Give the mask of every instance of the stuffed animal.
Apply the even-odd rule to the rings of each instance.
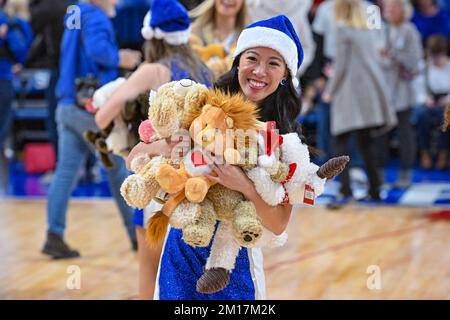
[[[222,75],[229,71],[231,68],[233,60],[233,55],[236,45],[231,46],[229,49],[222,44],[211,44],[204,46],[201,40],[198,36],[191,35],[190,40],[190,45],[193,50],[212,72],[216,80]]]
[[[446,131],[447,129],[450,125],[450,103],[446,105],[444,116],[444,122],[443,131]]]
[[[334,177],[342,171],[349,160],[346,156],[331,159],[320,168],[310,162],[308,149],[306,145],[302,143],[296,133],[280,136],[276,134],[274,122],[269,122],[266,129],[257,136],[258,148],[256,165],[252,160],[251,154],[255,152],[252,148],[244,150],[243,166],[247,174],[255,183],[256,190],[267,203],[273,205],[284,203],[306,203],[313,204],[315,197],[322,193],[325,179]],[[221,221],[215,235],[204,273],[197,282],[197,291],[204,293],[213,293],[223,289],[227,286],[231,272],[234,268],[235,261],[241,246],[252,247],[272,247],[281,246],[288,240],[285,232],[278,236],[263,228],[257,231],[253,230],[243,235],[250,238],[262,232],[263,237],[254,243],[248,243],[241,241],[233,241],[229,236],[236,228],[226,216],[233,212],[238,218],[240,212],[246,211],[246,204],[237,192],[228,189],[220,185],[214,185],[210,190],[207,196],[215,206],[216,214]],[[229,197],[230,192],[236,194]],[[297,167],[303,171],[297,171]],[[245,220],[245,216],[240,218]],[[314,192],[315,188],[318,192]],[[239,238],[239,234],[235,235]]]
[[[110,152],[120,155],[125,155],[124,153],[128,146],[128,142],[127,138],[128,134],[127,126],[121,117],[117,117],[114,121],[109,124],[105,129],[95,132],[96,131],[89,130],[84,133],[85,139],[95,146],[100,154],[102,163],[104,164],[106,168],[113,168],[113,163],[109,157]],[[123,78],[119,78],[106,84],[95,91],[92,98],[86,101],[86,109],[94,114],[96,112],[107,103],[107,101],[117,89],[119,87],[127,80]]]
[[[213,72],[213,75],[215,80],[219,79],[222,75],[228,72],[231,68],[234,60],[233,55],[236,47],[235,45],[230,48],[230,50],[224,58],[213,58],[207,61],[206,64],[209,69]]]
[[[168,138],[175,134],[179,129],[188,129],[190,124],[184,120],[184,114],[188,108],[194,108],[202,105],[207,91],[206,87],[195,83],[190,80],[185,79],[183,80],[170,82],[160,87],[157,92],[151,92],[149,96],[149,105],[148,116],[155,139],[163,139]],[[133,207],[140,208],[146,207],[161,187],[156,180],[156,175],[161,165],[166,163],[179,169],[179,161],[175,160],[167,159],[161,156],[156,157],[150,160],[144,154],[135,158],[131,166],[135,173],[126,178],[121,187],[121,191],[122,195],[128,204]]]
[[[215,139],[221,138],[223,142],[228,129],[239,129],[243,130],[256,129],[258,125],[256,108],[254,104],[245,100],[241,96],[225,94],[220,91],[210,91],[202,108],[190,108],[190,112],[186,114],[186,121],[191,123],[189,130],[190,135],[194,143],[193,151],[189,152],[182,161],[179,168],[169,165],[161,164],[155,179],[164,191],[174,196],[183,191],[189,203],[202,203],[209,189],[214,183],[205,177],[204,173],[212,173],[210,167],[204,160],[202,150],[213,151],[216,156],[223,156],[229,163],[237,163],[239,159],[239,152],[235,149],[234,141],[231,145],[221,144],[221,148],[216,148]],[[243,243],[253,243],[260,235],[261,226],[254,211],[246,208],[237,216],[230,213],[229,215],[234,220],[235,233]],[[212,236],[211,232],[205,232],[201,228],[210,230],[215,224],[215,219],[209,227],[193,223],[184,225],[183,232],[183,238],[186,243],[195,246],[209,244],[211,237],[204,238],[205,234]],[[153,227],[159,230],[150,220],[148,231],[149,239],[155,239]],[[231,141],[235,140],[231,134]],[[159,219],[155,215],[154,220]]]
[[[239,129],[244,130],[253,129],[251,120],[245,121],[236,120],[236,127],[234,119],[238,119],[235,114],[241,115],[245,112],[249,111],[250,113],[246,115],[245,119],[254,119],[254,125],[256,129],[256,112],[253,105],[245,102],[241,97],[225,95],[219,91],[214,91],[207,99],[208,103],[201,109],[201,113],[193,119],[189,129],[190,136],[194,142],[194,148],[183,160],[181,168],[177,170],[169,165],[162,165],[157,175],[157,180],[164,191],[171,194],[176,193],[184,189],[186,197],[190,202],[198,203],[202,202],[213,182],[206,178],[204,174],[209,174],[213,172],[206,163],[201,150],[212,152],[217,156],[223,156],[225,161],[232,164],[238,164],[240,157],[235,145],[227,145],[224,143],[217,143],[218,136],[225,137],[228,130],[232,130]],[[234,141],[233,136],[229,136],[230,140]],[[227,114],[234,113],[232,117]]]
[[[247,175],[254,182],[256,190],[261,196],[264,201],[273,206],[284,203],[295,204],[314,204],[315,198],[323,193],[325,183],[326,179],[330,179],[342,172],[349,160],[349,156],[343,156],[330,159],[325,164],[320,167],[311,162],[307,145],[302,143],[297,133],[291,133],[283,135],[277,134],[274,122],[268,122],[266,130],[261,131],[257,138],[259,150],[258,157],[258,166],[247,167]]]
[[[145,99],[149,95],[141,94],[134,100],[127,102],[120,115],[115,118],[105,129],[97,131],[88,130],[84,134],[86,140],[95,146],[100,154],[102,163],[108,168],[113,168],[113,163],[109,157],[110,153],[121,156],[126,156],[131,148],[139,142],[136,132],[139,124],[143,119],[142,114],[147,114],[146,107],[142,104],[141,100]],[[106,84],[95,91],[92,98],[87,100],[85,107],[88,112],[94,113],[104,106],[113,93],[127,80],[123,78],[119,78]]]
[[[95,92],[100,86],[98,79],[96,79],[91,73],[87,76],[82,78],[78,78],[75,80],[76,96],[76,103],[79,107],[84,108],[88,100],[92,98]]]

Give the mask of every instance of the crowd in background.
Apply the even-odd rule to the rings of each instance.
[[[360,9],[363,15],[361,23],[340,18],[336,0],[223,0],[189,1],[179,1],[193,13],[191,18],[196,20],[192,27],[193,33],[200,37],[205,45],[219,43],[229,50],[233,45],[242,29],[251,22],[280,14],[286,14],[293,22],[304,49],[304,61],[297,75],[300,79],[303,102],[302,114],[297,118],[305,127],[305,135],[320,152],[317,162],[321,162],[335,154],[348,151],[357,164],[364,165],[368,172],[373,197],[377,197],[379,187],[383,180],[383,167],[398,154],[400,170],[396,185],[401,188],[409,186],[412,178],[411,171],[417,162],[423,169],[436,168],[443,171],[448,168],[449,134],[439,131],[442,120],[442,109],[449,103],[450,83],[449,40],[450,30],[450,5],[448,0],[347,0],[345,5]],[[13,117],[11,106],[14,95],[11,80],[20,75],[22,68],[45,68],[51,71],[48,93],[48,115],[47,126],[49,138],[58,153],[58,132],[55,117],[58,101],[55,88],[60,75],[60,52],[66,8],[78,2],[73,0],[0,0],[0,113],[2,120],[0,131],[0,145],[4,143],[9,134]],[[115,35],[120,47],[141,50],[144,40],[140,34],[141,22],[152,0],[121,0],[116,2],[116,16],[113,21]],[[374,126],[381,127],[376,137],[363,131]],[[369,122],[355,114],[354,108],[361,110],[361,114],[366,114]],[[228,10],[229,3],[241,7],[238,11]],[[341,190],[346,195],[352,194],[348,185]],[[359,46],[364,46],[364,51],[355,50]],[[124,60],[131,59],[125,52]],[[344,185],[347,180],[345,172],[343,177]],[[369,145],[378,146],[371,151]]]

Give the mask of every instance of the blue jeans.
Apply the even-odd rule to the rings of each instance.
[[[9,132],[13,117],[12,104],[14,97],[14,92],[11,80],[0,80],[0,153],[4,143],[9,134]]]
[[[321,152],[321,156],[317,158],[318,163],[324,163],[332,157],[332,155],[336,154],[334,147],[336,143],[335,138],[331,134],[331,119],[330,111],[331,105],[320,100],[316,107],[317,109],[318,120],[317,125],[317,147]],[[348,154],[352,160],[352,165],[361,166],[364,164],[358,151],[356,139],[352,134],[349,139],[349,145]]]
[[[91,152],[95,152],[94,148],[84,140],[83,133],[88,130],[98,130],[93,115],[73,105],[58,105],[56,112],[56,120],[58,128],[58,159],[56,171],[48,193],[48,204],[47,208],[48,220],[48,231],[63,235],[66,225],[66,216],[67,208],[70,196],[76,185],[78,174],[87,157]],[[136,239],[133,221],[132,208],[127,205],[120,193],[120,187],[128,174],[124,161],[121,157],[113,156],[114,166],[112,170],[107,170],[111,191],[122,216],[123,221],[126,227],[130,240],[134,241]]]
[[[333,153],[331,141],[332,137],[330,131],[330,104],[326,103],[320,100],[316,107],[317,109],[318,120],[317,125],[317,133],[316,139],[317,143],[317,147],[321,152],[321,156],[317,159],[319,163],[324,163],[330,158]]]
[[[430,151],[431,139],[433,130],[439,130],[438,136],[437,147],[438,151],[445,150],[449,148],[450,135],[450,131],[444,132],[439,128],[443,123],[443,113],[444,111],[442,107],[429,108],[425,106],[420,106],[414,111],[416,112],[417,126],[418,141],[419,149],[423,151]]]

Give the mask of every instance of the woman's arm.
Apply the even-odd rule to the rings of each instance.
[[[276,235],[280,235],[284,231],[285,231],[289,221],[291,214],[292,209],[292,205],[289,204],[283,205],[272,206],[266,203],[257,192],[255,187],[253,183],[247,188],[243,193],[245,197],[255,205],[256,211],[258,215],[261,219],[264,226],[265,227]]]
[[[127,101],[135,99],[139,94],[150,90],[159,88],[161,85],[170,81],[170,70],[162,64],[151,64],[145,63],[140,66],[127,80],[125,83],[116,90],[104,106],[103,105],[96,114],[95,119],[97,126],[101,129],[105,129],[121,111],[124,107]]]
[[[277,235],[281,234],[286,228],[290,218],[292,206],[290,205],[281,205],[273,206],[269,205],[259,196],[253,183],[245,174],[242,169],[236,166],[226,164],[224,165],[220,165],[212,163],[212,166],[217,174],[217,177],[208,175],[208,178],[221,184],[230,189],[241,192],[245,197],[255,205],[256,211],[262,222],[265,228]]]

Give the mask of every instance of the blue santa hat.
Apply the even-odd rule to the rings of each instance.
[[[179,3],[175,0],[154,0],[150,11],[145,16],[141,33],[145,40],[149,40],[153,38],[162,39],[172,45],[186,44],[188,42],[190,35],[190,21],[187,10]]]
[[[280,15],[266,20],[262,20],[254,23],[245,28],[239,36],[234,54],[234,58],[249,48],[260,47],[267,47],[277,51],[284,59],[293,81],[294,86],[298,87],[298,81],[296,77],[297,72],[303,60],[303,49],[300,41],[292,24],[288,18],[284,15]]]

